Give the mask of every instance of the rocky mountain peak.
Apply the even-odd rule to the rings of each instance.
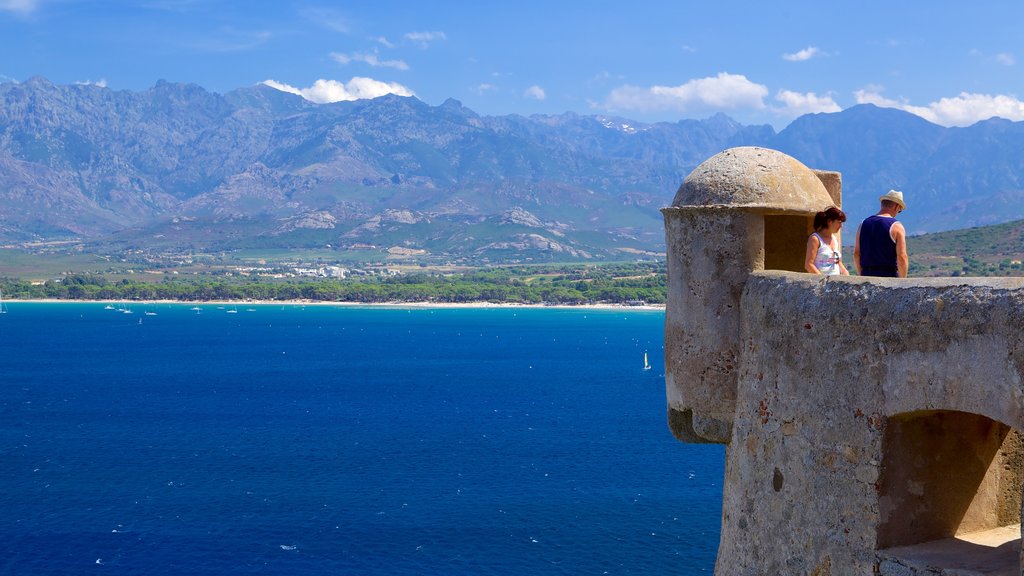
[[[724,115],[676,122],[640,123],[623,118],[575,114],[480,116],[452,98],[434,107],[414,97],[396,96],[320,105],[263,85],[240,88],[222,96],[197,86],[163,80],[143,92],[115,91],[102,87],[59,86],[37,76],[22,83],[0,83],[0,240],[75,238],[95,243],[133,226],[144,240],[148,228],[164,226],[171,215],[193,219],[190,235],[212,217],[249,223],[232,242],[282,246],[312,242],[340,246],[339,235],[364,245],[393,243],[397,237],[447,255],[472,253],[483,246],[525,246],[533,252],[558,245],[592,257],[615,257],[621,247],[651,252],[663,247],[662,223],[658,208],[668,204],[685,176],[702,161],[730,146],[757,145],[779,149],[812,167],[842,171],[846,212],[855,219],[872,209],[881,190],[902,188],[916,206],[902,217],[911,232],[949,229],[977,219],[994,222],[1024,217],[1023,124],[993,119],[965,128],[947,129],[901,111],[861,104],[839,113],[802,116],[777,135],[769,126],[744,126]],[[545,238],[561,234],[554,244],[523,238],[512,241],[510,223]],[[982,212],[958,210],[951,199],[970,199]]]

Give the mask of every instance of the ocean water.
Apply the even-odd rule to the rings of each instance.
[[[260,305],[230,311],[206,304],[199,313],[184,305],[136,305],[130,316],[95,304],[10,303],[0,321],[0,574],[377,574],[398,575],[711,574],[718,544],[724,452],[721,446],[679,444],[666,429],[661,312],[548,309],[438,309]],[[641,369],[645,350],[654,369]]]

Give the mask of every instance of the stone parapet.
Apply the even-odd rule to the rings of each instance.
[[[669,428],[681,441],[727,443],[722,528],[716,575],[809,574],[913,575],[1020,574],[1021,541],[1004,539],[1020,533],[1024,478],[1024,278],[876,279],[803,274],[806,248],[814,214],[842,201],[842,175],[810,168],[778,151],[748,147],[727,150],[705,161],[687,177],[665,215],[668,285],[665,332],[666,386]],[[1001,539],[996,553],[984,547],[994,533]]]
[[[769,271],[751,273],[742,294],[735,418],[727,457],[721,545],[716,574],[872,574],[879,567],[878,551],[1019,522],[1021,499],[1020,440],[1015,431],[1024,428],[1024,279],[879,279],[824,277],[798,273]]]

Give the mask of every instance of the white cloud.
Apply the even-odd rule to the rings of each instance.
[[[400,70],[408,70],[409,66],[402,60],[382,60],[378,58],[377,54],[358,53],[346,54],[332,52],[329,57],[340,63],[346,65],[353,62],[362,62],[374,67],[388,67]]]
[[[75,85],[90,86],[95,86],[103,88],[107,88],[107,80],[102,78],[97,81],[87,80],[74,82]]]
[[[994,62],[1001,65],[1008,66],[1014,66],[1016,62],[1015,56],[1009,52],[1003,52],[990,56],[975,47],[967,51],[970,56],[981,59],[987,63]]]
[[[388,48],[394,48],[395,44],[391,42],[384,36],[380,36],[373,39],[378,43]]]
[[[900,108],[905,104],[885,97],[881,94],[883,88],[876,85],[869,85],[868,87],[855,91],[854,96],[858,104],[873,104],[880,107]]]
[[[6,11],[13,12],[25,15],[30,14],[38,8],[40,4],[40,0],[0,0],[0,11]]]
[[[681,112],[703,112],[744,109],[765,109],[764,99],[769,92],[766,86],[752,82],[742,75],[721,73],[717,76],[695,79],[678,86],[652,86],[648,88],[626,85],[613,89],[602,107],[612,110],[629,110],[647,112],[670,110]]]
[[[361,77],[353,77],[349,82],[345,83],[334,80],[319,79],[310,88],[298,88],[269,79],[260,83],[278,90],[298,95],[313,102],[320,103],[329,103],[341,101],[350,101],[362,99],[370,99],[390,94],[402,96],[415,96],[414,92],[401,84],[384,82],[369,78]]]
[[[406,40],[417,43],[423,48],[427,48],[431,42],[448,39],[445,33],[440,31],[424,31],[422,32],[413,32],[407,33],[402,37]]]
[[[841,107],[834,101],[831,95],[819,96],[813,92],[802,93],[786,90],[781,90],[776,94],[775,99],[784,105],[775,111],[782,116],[793,117],[811,113],[829,113],[841,111]]]
[[[1015,121],[1024,120],[1024,103],[1015,97],[1008,95],[997,95],[977,94],[962,92],[958,96],[943,98],[928,105],[928,109],[934,114],[933,122],[948,126],[967,126],[978,121],[994,117],[1000,117]]]
[[[531,85],[524,93],[524,97],[539,100],[546,100],[546,93],[540,86],[536,85]]]
[[[956,96],[942,98],[925,106],[913,106],[906,99],[895,100],[884,97],[877,86],[855,91],[855,97],[858,103],[870,103],[880,106],[900,109],[917,115],[933,123],[945,126],[967,126],[994,117],[998,117],[1016,121],[1024,120],[1024,103],[1015,96],[979,94],[963,92]]]
[[[342,14],[334,10],[327,8],[305,8],[299,13],[308,20],[335,32],[346,34],[350,32],[350,23]]]
[[[477,93],[481,95],[487,92],[492,91],[497,89],[496,85],[485,83],[477,85],[474,89]]]
[[[590,78],[587,85],[602,84],[607,84],[614,81],[622,81],[625,77],[621,75],[612,75],[609,71],[604,70]]]
[[[817,47],[810,46],[792,54],[783,54],[782,59],[795,62],[808,60],[822,53]]]

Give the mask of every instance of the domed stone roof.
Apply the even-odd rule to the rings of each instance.
[[[760,211],[772,211],[804,213],[815,213],[835,204],[828,192],[814,172],[797,160],[779,151],[758,147],[739,147],[726,150],[708,159],[690,173],[676,194],[672,207],[717,206],[748,208]]]

